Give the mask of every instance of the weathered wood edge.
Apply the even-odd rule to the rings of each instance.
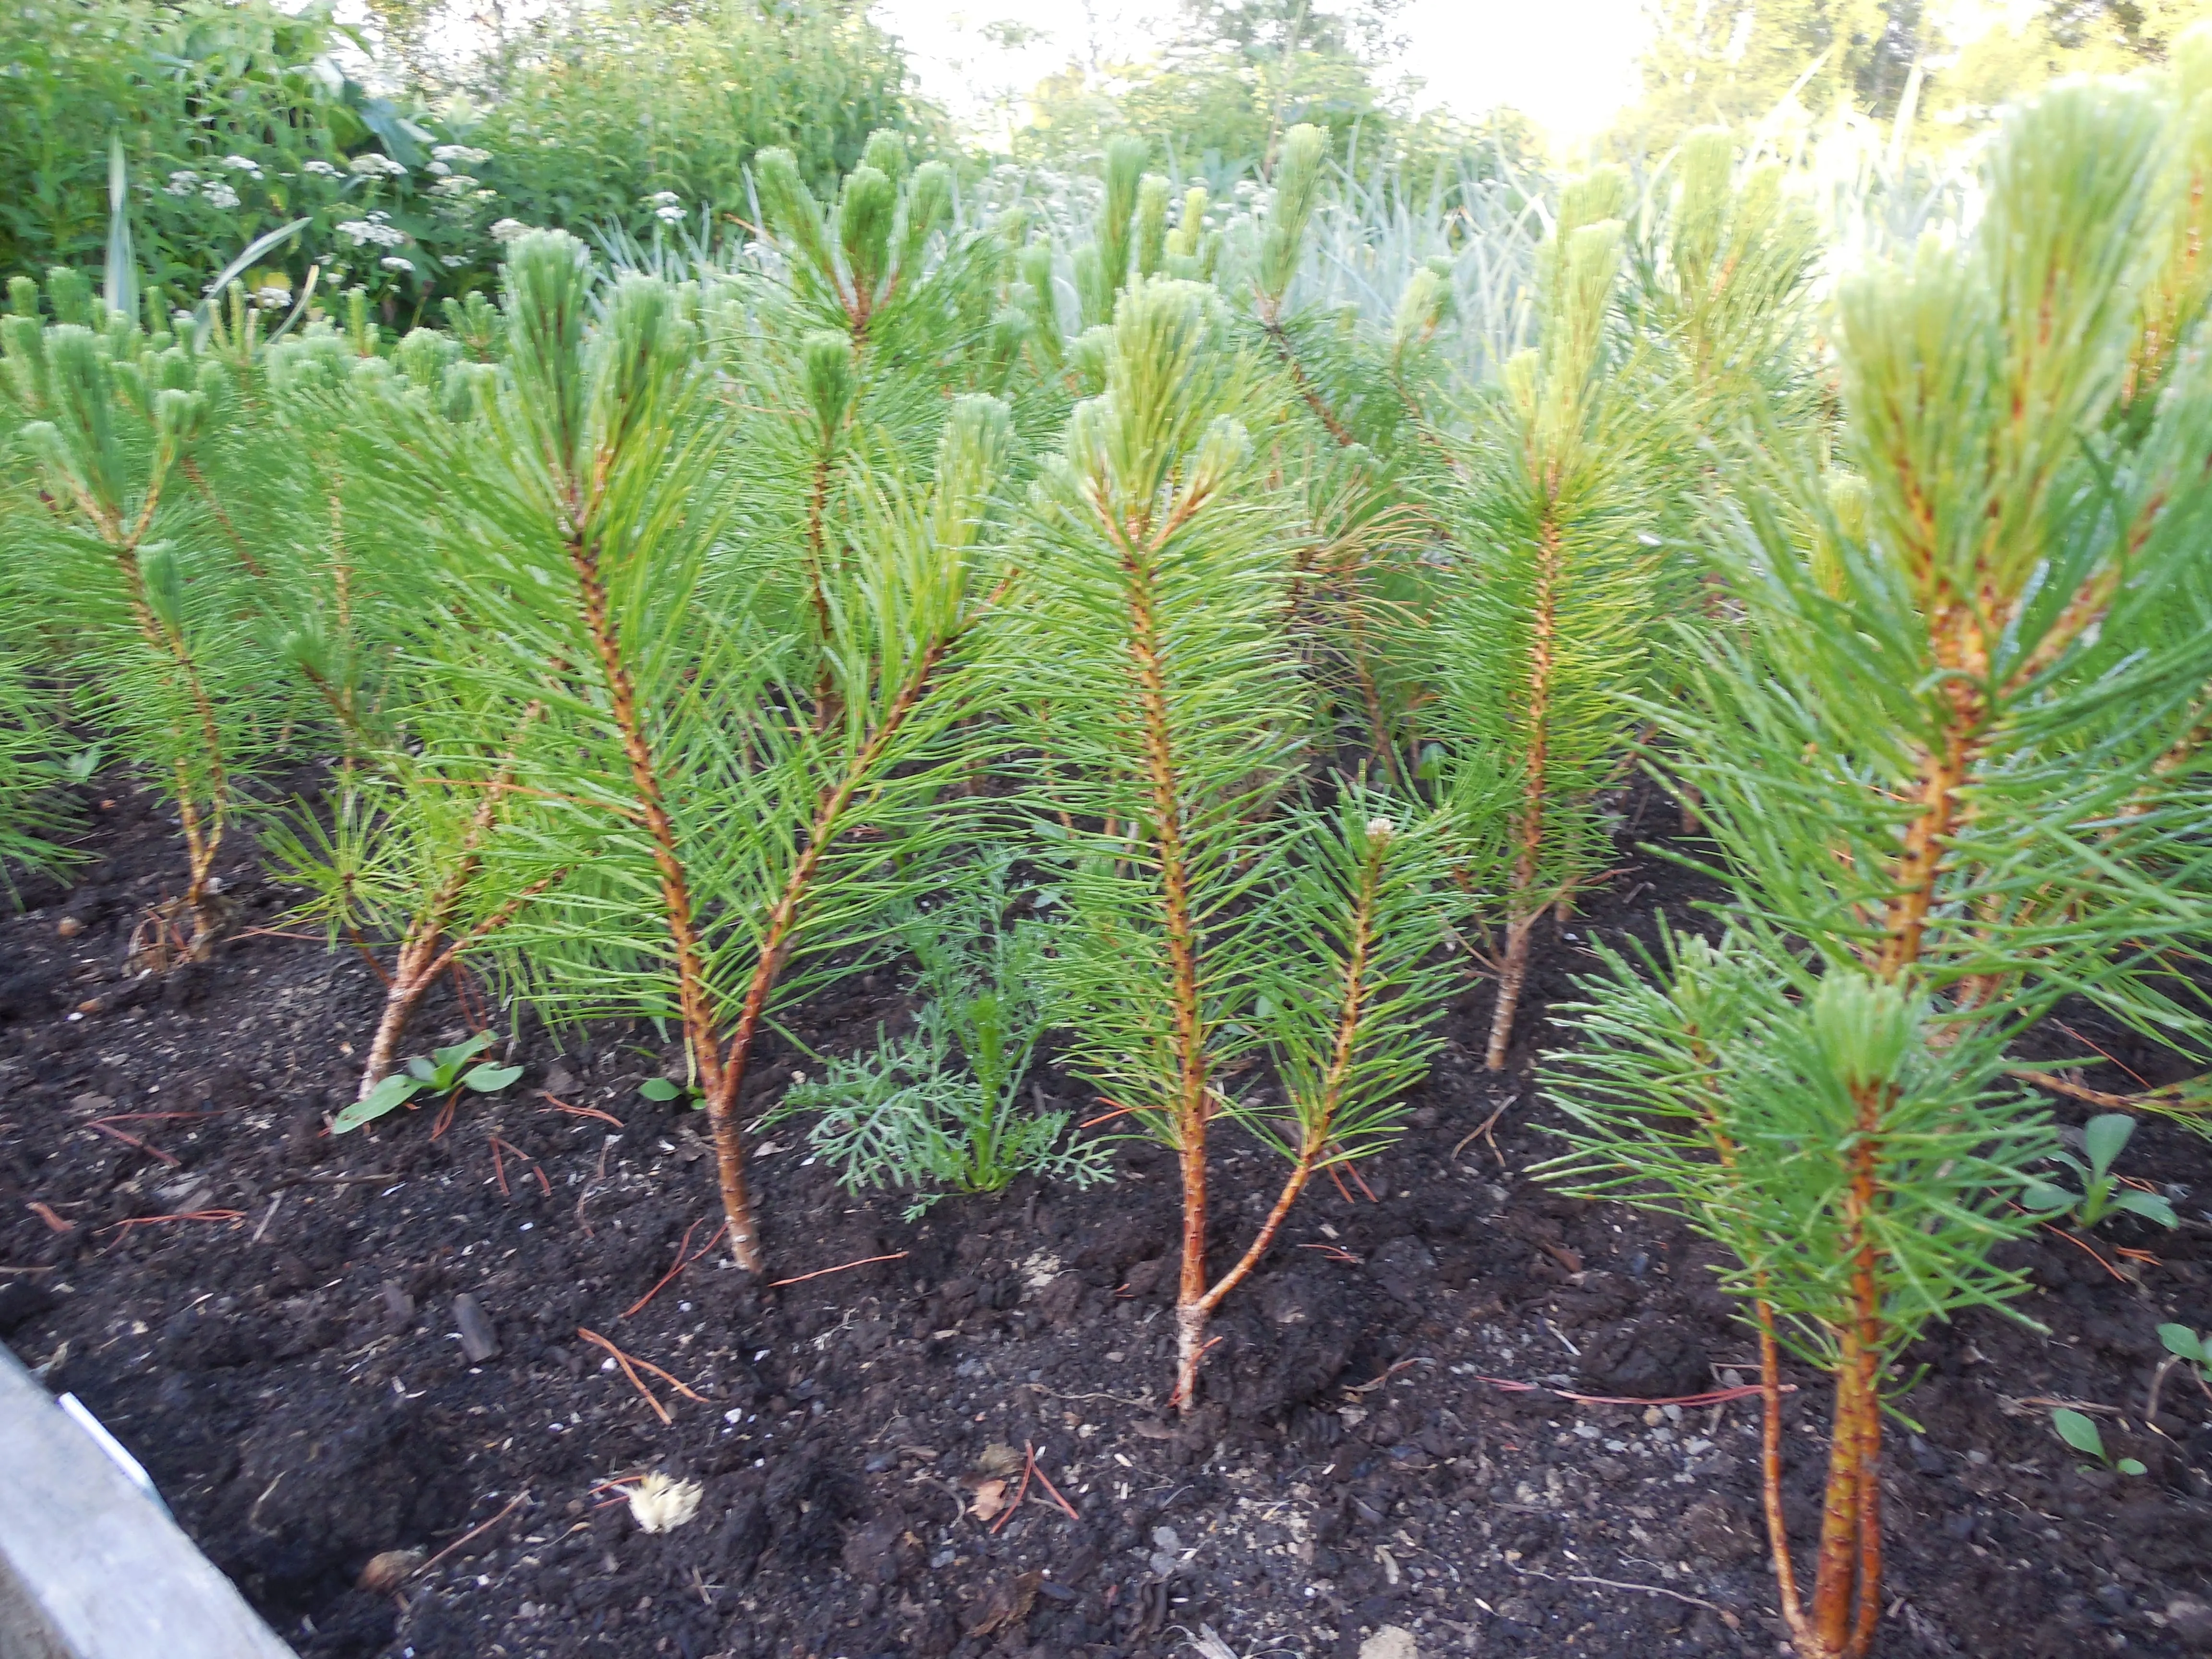
[[[226,1579],[160,1510],[59,1407],[4,1347],[0,1347],[0,1659],[295,1659]]]

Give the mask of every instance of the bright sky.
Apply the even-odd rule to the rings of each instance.
[[[1425,82],[1421,104],[1442,103],[1470,118],[1503,103],[1516,106],[1540,124],[1563,149],[1599,131],[1637,90],[1633,64],[1646,28],[1638,0],[1412,0],[1397,21],[1411,48],[1394,68]],[[876,0],[875,15],[905,40],[927,93],[972,119],[1000,96],[1024,94],[1042,77],[1074,58],[1127,59],[1149,55],[1174,9],[1173,0]],[[1012,51],[996,46],[982,31],[1001,22],[1017,24],[1040,37]]]

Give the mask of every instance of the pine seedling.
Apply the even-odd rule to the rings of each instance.
[[[310,890],[298,914],[325,924],[333,945],[343,940],[368,952],[364,934],[393,940],[389,968],[369,957],[385,988],[384,1001],[365,1056],[357,1097],[367,1103],[396,1069],[410,1023],[433,986],[466,959],[496,949],[502,932],[568,873],[547,863],[546,841],[517,817],[542,808],[517,778],[544,714],[542,703],[525,706],[513,732],[487,746],[482,739],[483,710],[447,701],[465,677],[420,662],[410,665],[415,690],[392,736],[362,754],[364,771],[343,789],[328,823],[307,811],[264,836],[278,876]]]
[[[2178,108],[2178,129],[2169,147],[2163,191],[2172,206],[2162,228],[2154,273],[2142,291],[2140,332],[2133,349],[2121,403],[2129,407],[2153,400],[2212,303],[2212,254],[2207,248],[2207,234],[2212,234],[2212,26],[2199,23],[2181,33],[2169,52],[2170,94]]]
[[[1245,495],[1249,441],[1239,420],[1251,374],[1210,290],[1181,282],[1152,282],[1124,295],[1107,346],[1106,392],[1076,410],[1063,455],[1047,470],[1000,651],[1010,705],[1029,708],[1054,763],[1069,921],[1054,965],[1072,1062],[1145,1133],[1175,1149],[1182,1169],[1183,1237],[1177,1308],[1177,1400],[1190,1407],[1212,1310],[1264,1257],[1287,1210],[1316,1169],[1370,1152],[1387,1139],[1398,1091],[1419,1072],[1436,989],[1421,968],[1437,939],[1426,875],[1436,840],[1350,787],[1338,814],[1276,811],[1298,764],[1300,679],[1279,627],[1289,565],[1277,515]],[[1217,1117],[1235,1121],[1289,1157],[1291,1169],[1261,1231],[1231,1269],[1217,1279],[1207,1266],[1209,1129]],[[1261,1057],[1271,1058],[1287,1098],[1273,1110],[1257,1087],[1239,1098],[1229,1084]]]
[[[825,211],[799,173],[796,159],[787,149],[762,150],[753,166],[767,228],[784,249],[793,288],[825,320],[834,319],[858,339],[882,331],[879,314],[928,286],[926,257],[932,236],[950,225],[952,206],[951,174],[943,162],[927,161],[903,179],[903,151],[898,153],[896,173],[875,162],[893,163],[891,149],[872,140],[865,161],[845,179],[834,213]]]
[[[932,491],[879,479],[848,573],[828,594],[832,632],[825,653],[747,607],[744,590],[775,551],[720,544],[726,522],[712,474],[721,438],[713,384],[665,283],[625,277],[592,328],[582,246],[567,235],[543,233],[518,241],[505,278],[509,374],[467,450],[477,507],[455,551],[456,599],[509,654],[484,667],[515,709],[543,698],[549,733],[525,782],[580,806],[561,864],[577,872],[528,945],[550,993],[584,1006],[672,1009],[679,1018],[712,1132],[733,1256],[750,1272],[763,1265],[737,1111],[755,1039],[781,997],[815,982],[824,951],[867,938],[882,908],[926,881],[928,857],[959,832],[954,815],[934,808],[945,771],[936,739],[960,710],[957,645],[979,608],[968,586],[1009,436],[1005,406],[986,398],[956,401],[946,421]],[[833,673],[836,717],[824,726],[791,714],[824,656]]]
[[[544,703],[514,705],[473,682],[463,666],[477,650],[422,555],[444,515],[419,493],[448,475],[443,457],[463,435],[484,369],[459,361],[463,348],[448,337],[418,329],[402,339],[391,359],[356,356],[328,330],[280,343],[269,352],[267,383],[289,440],[311,465],[329,524],[296,617],[277,636],[277,655],[313,692],[342,747],[332,806],[301,808],[264,833],[264,844],[279,876],[309,893],[296,913],[363,953],[384,987],[384,1003],[368,1045],[357,1098],[390,1109],[409,1087],[391,1079],[412,1019],[439,979],[500,950],[503,931],[563,877],[532,823],[548,807],[520,778],[532,744],[544,738]],[[391,941],[388,965],[371,951],[371,936]],[[394,471],[409,475],[397,490],[378,485]],[[510,952],[510,979],[524,979]]]
[[[2160,252],[2172,110],[2141,88],[2082,84],[2057,90],[2010,118],[1988,172],[1988,209],[1971,240],[1851,280],[1838,296],[1843,461],[1865,485],[1859,530],[1829,517],[1827,567],[1816,575],[1792,526],[1820,520],[1826,503],[1820,470],[1804,464],[1775,501],[1753,492],[1720,562],[1747,610],[1741,634],[1682,624],[1690,700],[1645,711],[1677,744],[1739,908],[1723,946],[1681,945],[1647,983],[1616,958],[1580,1021],[1584,1043],[1553,1085],[1576,1121],[1575,1183],[1678,1211],[1736,1255],[1728,1277],[1762,1330],[1768,1521],[1785,1614],[1799,1652],[1827,1659],[1867,1652],[1881,1607],[1879,1460],[1887,1366],[1924,1321],[2019,1290],[1988,1250],[2033,1220],[2011,1205],[2050,1146],[2049,1131],[2003,1089],[2008,1040],[2067,993],[2120,998],[2159,945],[2203,930],[2201,817],[2162,762],[2212,672],[2212,640],[2169,625],[2177,602],[2200,582],[2212,440],[2212,371],[2193,356],[2178,366],[2138,443],[2115,439],[2107,422],[2125,386],[2147,264]],[[1781,1511],[1777,1341],[1835,1376],[1833,1442],[1812,1595],[1801,1601]]]
[[[1083,328],[1108,325],[1114,319],[1117,300],[1133,276],[1133,251],[1147,239],[1137,222],[1146,190],[1144,167],[1150,147],[1140,138],[1124,135],[1109,142],[1105,157],[1104,191],[1091,245],[1075,251],[1073,264]],[[1157,204],[1164,216],[1164,196]]]
[[[1211,283],[1218,258],[1220,237],[1206,228],[1205,219],[1211,201],[1207,187],[1203,184],[1193,184],[1184,191],[1174,227],[1166,232],[1161,249],[1159,273],[1175,278]]]
[[[1778,408],[1802,386],[1799,337],[1805,325],[1807,291],[1822,252],[1813,216],[1784,198],[1783,167],[1771,162],[1736,176],[1734,134],[1712,126],[1695,131],[1685,139],[1676,165],[1679,177],[1668,210],[1639,252],[1634,297],[1643,319],[1672,345],[1687,396],[1686,410],[1698,435],[1726,446],[1756,407]]]
[[[1329,404],[1303,363],[1286,321],[1285,307],[1303,258],[1306,233],[1319,199],[1322,171],[1328,154],[1326,130],[1310,124],[1298,124],[1285,133],[1273,180],[1273,196],[1263,230],[1252,294],[1255,317],[1298,393],[1330,438],[1341,447],[1357,441],[1351,428]]]
[[[1485,1059],[1493,1072],[1504,1067],[1538,922],[1610,867],[1613,844],[1603,798],[1623,781],[1638,720],[1623,700],[1644,675],[1656,586],[1648,484],[1650,416],[1620,385],[1633,369],[1608,348],[1608,320],[1623,248],[1620,223],[1602,218],[1571,230],[1544,255],[1548,280],[1542,343],[1509,360],[1501,389],[1459,453],[1459,469],[1440,493],[1460,558],[1431,627],[1438,705],[1431,716],[1447,743],[1445,790],[1456,806],[1471,891],[1501,896],[1491,921],[1503,928],[1494,952],[1498,988]]]
[[[1146,173],[1140,180],[1134,222],[1135,242],[1133,275],[1142,279],[1161,275],[1168,237],[1168,213],[1172,189],[1170,181],[1159,174]]]
[[[184,464],[206,434],[221,388],[202,389],[181,351],[118,370],[114,343],[77,324],[57,324],[40,331],[31,318],[8,319],[8,370],[30,419],[16,432],[17,448],[34,466],[45,512],[25,526],[45,544],[23,578],[71,629],[69,669],[86,688],[94,716],[129,757],[154,772],[176,805],[187,849],[188,884],[173,912],[190,920],[186,954],[198,960],[210,954],[226,917],[214,870],[254,743],[256,654],[251,625],[259,597],[241,592],[208,515],[184,483]]]
[[[1784,1618],[1798,1652],[1828,1659],[1867,1653],[1881,1610],[1880,1453],[1883,1400],[1892,1367],[1929,1322],[1963,1307],[1996,1306],[2026,1285],[2023,1273],[1991,1268],[1989,1251],[2034,1224],[2005,1202],[2051,1139],[2000,1089],[2002,1038],[1989,1030],[1937,1034],[1928,1003],[1911,988],[1847,966],[1815,976],[1778,940],[1734,932],[1716,946],[1695,938],[1670,942],[1656,986],[1607,947],[1601,1000],[1571,1017],[1583,1047],[1547,1081],[1571,1117],[1572,1152],[1542,1172],[1582,1196],[1620,1198],[1678,1217],[1735,1256],[1721,1282],[1748,1306],[1762,1356],[1764,1503]],[[1835,1377],[1834,1425],[1813,1596],[1801,1597],[1784,1516],[1781,1353],[1784,1348]]]

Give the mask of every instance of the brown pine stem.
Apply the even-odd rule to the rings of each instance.
[[[1267,1253],[1289,1212],[1311,1177],[1329,1144],[1345,1089],[1357,1056],[1358,1034],[1369,1000],[1368,965],[1374,939],[1376,897],[1384,852],[1379,843],[1370,848],[1357,896],[1330,1060],[1313,1114],[1308,1118],[1297,1155],[1276,1200],[1249,1248],[1228,1272],[1195,1299],[1181,1298],[1177,1308],[1178,1370],[1173,1400],[1186,1413],[1194,1406],[1197,1375],[1206,1348],[1205,1332],[1213,1310],[1249,1276]],[[1185,1266],[1191,1260],[1187,1218]]]
[[[923,652],[904,687],[835,787],[823,799],[809,827],[805,848],[797,858],[769,914],[734,1031],[724,1052],[694,1048],[705,1085],[704,1103],[716,1150],[718,1180],[722,1192],[733,1259],[748,1272],[762,1272],[763,1260],[750,1207],[738,1107],[752,1046],[787,955],[804,907],[811,896],[819,862],[838,835],[853,801],[928,689],[950,648],[951,641],[939,641]]]
[[[198,674],[198,665],[180,635],[157,616],[148,595],[136,545],[150,520],[156,492],[150,491],[136,530],[112,544],[134,620],[149,648],[169,658],[182,678],[193,708],[198,740],[209,763],[209,817],[204,822],[186,763],[179,757],[173,765],[181,826],[188,853],[188,887],[182,903],[193,917],[193,930],[187,953],[189,960],[204,960],[210,955],[223,918],[222,908],[213,902],[209,887],[227,818],[228,777],[214,708]],[[181,726],[173,725],[172,732],[181,742],[191,740]]]
[[[808,572],[811,603],[821,658],[815,692],[817,732],[827,732],[841,714],[829,658],[832,643],[833,622],[827,593],[828,556],[826,526],[827,503],[831,462],[829,435],[825,433],[823,449],[816,462],[808,501]]]
[[[1170,725],[1149,571],[1125,551],[1124,571],[1129,583],[1132,655],[1135,659],[1144,742],[1155,826],[1155,848],[1162,878],[1164,918],[1170,968],[1170,994],[1179,1073],[1173,1112],[1182,1192],[1183,1226],[1178,1301],[1179,1370],[1194,1374],[1202,1352],[1207,1285],[1206,1259],[1207,1205],[1206,1137],[1209,1082],[1198,977],[1198,953]]]
[[[181,467],[221,526],[240,563],[250,575],[257,580],[267,580],[268,572],[255,558],[231,519],[216,497],[194,459],[187,455],[180,461]]]
[[[1279,322],[1271,314],[1264,318],[1262,325],[1291,378],[1293,386],[1340,447],[1351,447],[1358,441],[1330,408],[1306,374]]]
[[[1540,909],[1516,913],[1508,918],[1503,953],[1499,958],[1498,990],[1486,1054],[1486,1068],[1492,1072],[1503,1071],[1508,1059],[1512,1029],[1525,983],[1534,930],[1544,912]]]
[[[1805,1621],[1796,1579],[1782,1497],[1782,1411],[1779,1352],[1771,1305],[1762,1297],[1754,1301],[1755,1314],[1759,1330],[1762,1415],[1761,1435],[1762,1503],[1785,1625],[1795,1633],[1803,1628]]]
[[[447,936],[460,901],[483,866],[483,845],[495,827],[501,801],[511,789],[521,738],[543,712],[543,704],[533,701],[524,711],[514,744],[471,817],[453,866],[410,920],[402,939],[392,973],[385,976],[386,997],[364,1066],[358,1097],[364,1098],[392,1069],[398,1042],[421,1000],[438,975],[457,962],[461,951],[510,921],[527,902],[562,878],[565,871],[540,879],[504,902],[440,951],[439,942]]]
[[[1390,731],[1374,672],[1364,615],[1361,609],[1358,592],[1358,563],[1356,558],[1346,575],[1348,596],[1346,610],[1346,629],[1351,636],[1354,671],[1370,731],[1370,741],[1383,758],[1393,787],[1403,793],[1408,788],[1396,743]]]
[[[1512,1025],[1525,980],[1533,931],[1547,904],[1535,901],[1534,890],[1541,868],[1547,785],[1549,706],[1553,686],[1557,606],[1561,558],[1557,526],[1547,519],[1540,542],[1528,679],[1528,702],[1525,717],[1527,744],[1522,805],[1515,830],[1514,907],[1507,923],[1505,948],[1500,965],[1499,987],[1486,1059],[1486,1068],[1495,1073],[1504,1068]]]
[[[436,940],[418,936],[416,925],[411,923],[387,982],[386,994],[365,1062],[357,1098],[364,1098],[394,1069],[399,1044],[406,1029],[435,975],[422,972],[422,960]]]
[[[569,535],[567,550],[578,581],[580,608],[609,694],[611,715],[631,773],[632,785],[653,851],[665,922],[676,955],[680,1012],[686,1040],[710,1100],[720,1093],[722,1079],[719,1043],[687,875],[665,805],[658,770],[636,708],[634,684],[617,639],[594,543],[579,531]],[[757,1234],[743,1177],[743,1153],[733,1122],[716,1125],[721,1188],[733,1255],[747,1271],[759,1272]]]

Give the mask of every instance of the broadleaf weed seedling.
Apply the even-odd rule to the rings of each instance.
[[[386,1076],[331,1118],[331,1133],[346,1133],[389,1114],[420,1093],[445,1097],[449,1105],[463,1090],[481,1093],[495,1093],[512,1085],[522,1073],[522,1066],[470,1063],[495,1040],[488,1030],[455,1045],[436,1048],[428,1056],[410,1057],[404,1069]]]
[[[2107,1454],[2100,1426],[2094,1418],[2078,1410],[2063,1407],[2051,1408],[2053,1428],[2069,1447],[2093,1458],[2107,1468],[2123,1475],[2139,1476],[2147,1473],[2147,1465],[2134,1457],[2112,1458]]]
[[[2136,1120],[2121,1112],[2094,1117],[2082,1131],[2084,1159],[2061,1149],[2051,1152],[2051,1158],[2071,1170],[2082,1183],[2078,1194],[2045,1180],[2032,1181],[2022,1191],[2021,1202],[2041,1219],[2066,1218],[2081,1230],[2088,1231],[2115,1213],[2130,1213],[2172,1230],[2179,1224],[2172,1204],[2164,1196],[2124,1186],[2111,1168],[2136,1128]]]

